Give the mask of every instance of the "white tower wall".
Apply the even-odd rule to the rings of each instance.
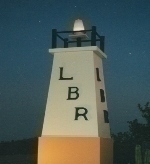
[[[46,108],[44,121],[42,133],[42,136],[67,136],[88,137],[92,136],[95,137],[99,137],[110,138],[110,134],[109,123],[105,121],[104,110],[105,110],[107,115],[107,105],[103,73],[102,58],[106,58],[106,56],[98,47],[94,46],[88,47],[63,48],[51,49],[48,51],[54,55],[52,71],[50,85],[48,95]],[[105,101],[101,99],[100,89],[102,89],[104,92]],[[99,75],[100,80],[97,79]],[[78,117],[75,115],[78,114]]]

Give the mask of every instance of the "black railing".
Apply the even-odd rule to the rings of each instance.
[[[94,46],[98,45],[97,44],[97,42],[99,42],[99,46],[102,51],[104,52],[104,41],[105,37],[104,36],[100,36],[96,31],[96,26],[92,26],[92,29],[90,30],[73,31],[58,31],[55,29],[52,30],[52,48],[57,48],[57,38],[58,38],[63,41],[63,46],[64,48],[68,48],[70,43],[76,43],[77,48],[78,47],[81,47],[83,42],[88,42],[92,43],[89,45]],[[69,40],[69,37],[65,38],[67,37],[63,38],[63,37],[59,35],[62,34],[75,34],[77,32],[83,32],[84,34],[87,33],[91,32],[90,37],[90,39],[85,39],[81,37],[80,36],[73,40]]]

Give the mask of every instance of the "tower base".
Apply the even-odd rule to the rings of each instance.
[[[38,164],[113,164],[113,140],[109,138],[89,137],[42,137],[44,136],[38,138]]]

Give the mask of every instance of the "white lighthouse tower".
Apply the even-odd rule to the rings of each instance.
[[[113,163],[112,151],[113,143],[110,135],[110,131],[106,96],[103,71],[102,59],[108,58],[104,52],[104,37],[99,35],[96,31],[96,27],[94,25],[91,30],[85,30],[81,20],[76,20],[74,26],[74,31],[62,31],[58,32],[55,28],[52,32],[52,47],[49,51],[54,57],[50,83],[46,107],[42,132],[42,136],[39,138],[38,155],[38,164],[109,164]],[[57,37],[64,41],[64,48],[57,48]],[[71,33],[70,37],[71,39],[61,37],[61,33]],[[90,46],[81,47],[84,42],[91,42]],[[78,47],[71,47],[68,45],[76,43]],[[86,33],[91,34],[91,39],[87,37]],[[100,41],[100,49],[96,44]]]

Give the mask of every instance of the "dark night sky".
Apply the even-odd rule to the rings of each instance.
[[[136,104],[140,103],[143,105],[150,100],[150,13],[150,0],[128,0],[124,1],[114,0],[75,0],[60,0],[34,0],[30,1],[20,0],[1,0],[0,3],[0,140],[7,140],[27,138],[41,135],[42,126],[49,84],[53,57],[48,53],[48,49],[51,48],[51,29],[56,28],[59,30],[72,30],[73,23],[75,19],[82,19],[87,30],[93,25],[97,26],[97,31],[106,38],[105,49],[108,59],[104,61],[104,71],[111,130],[113,132],[126,131],[128,126],[127,122],[136,118],[142,120]]]

